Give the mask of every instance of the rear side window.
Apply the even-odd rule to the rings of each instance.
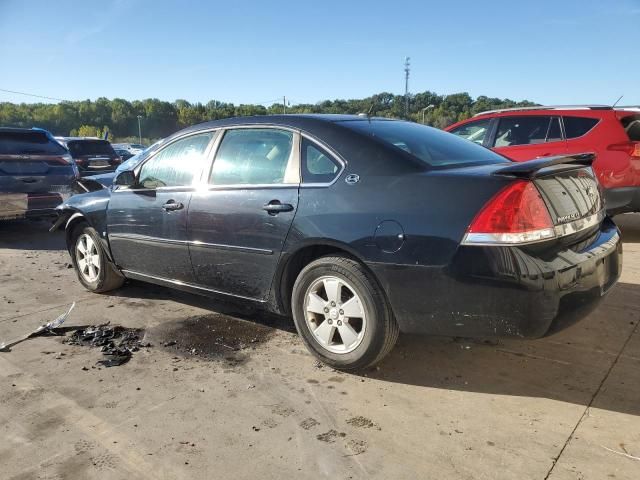
[[[304,137],[302,141],[301,170],[303,183],[329,183],[335,178],[340,171],[341,166],[330,154],[320,147]]]
[[[429,166],[437,168],[448,168],[460,166],[502,163],[509,160],[483,147],[444,131],[411,122],[401,121],[389,121],[379,120],[375,121],[359,120],[341,122],[342,125],[384,142],[409,153]]]
[[[594,118],[578,117],[563,117],[563,119],[565,130],[566,138],[569,139],[577,138],[582,136],[589,132],[598,122],[599,120]]]
[[[500,117],[494,147],[502,147],[522,145],[532,145],[559,141],[562,140],[560,125],[558,117],[544,116],[520,116],[516,117]]]
[[[490,127],[491,119],[484,119],[482,120],[474,121],[458,127],[449,132],[476,143],[482,145],[486,137]]]
[[[210,183],[217,185],[266,185],[288,183],[298,183],[300,179],[289,181],[285,179],[288,165],[292,151],[293,133],[288,131],[273,129],[257,129],[234,129],[226,132],[216,154],[210,179]]]
[[[632,115],[622,118],[621,122],[625,130],[631,141],[640,141],[640,115]]]
[[[75,141],[68,141],[67,145],[73,157],[88,155],[112,155],[115,153],[110,143],[105,140],[77,140]]]
[[[139,175],[139,184],[145,188],[154,189],[163,187],[188,186],[192,184],[195,176],[201,172],[205,158],[204,154],[210,141],[213,136],[213,132],[193,135],[174,142],[168,145],[142,166]]]
[[[11,155],[63,155],[67,153],[66,149],[56,141],[49,138],[46,133],[37,131],[26,131],[24,132],[0,132],[0,154]]]

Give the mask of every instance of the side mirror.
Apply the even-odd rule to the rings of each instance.
[[[133,171],[129,170],[125,170],[120,172],[115,178],[113,183],[117,186],[124,187],[132,187],[135,185],[136,181],[135,175]]]

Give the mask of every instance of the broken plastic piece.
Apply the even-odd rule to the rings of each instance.
[[[56,333],[53,331],[61,325],[62,325],[76,305],[74,301],[67,312],[61,315],[54,320],[43,325],[42,325],[32,332],[19,338],[6,343],[0,344],[0,352],[6,352],[10,351],[11,347],[28,339],[31,338],[42,335]]]

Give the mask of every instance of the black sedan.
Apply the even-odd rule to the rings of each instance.
[[[448,133],[409,122],[354,116],[291,115],[238,118],[201,124],[176,133],[146,155],[134,169],[118,173],[112,188],[74,196],[58,208],[59,218],[52,229],[65,227],[69,251],[81,283],[90,291],[103,292],[119,287],[127,277],[208,295],[217,295],[255,303],[275,312],[292,316],[300,336],[317,357],[336,368],[355,369],[375,364],[391,350],[400,331],[455,336],[496,336],[540,337],[585,315],[617,281],[621,268],[621,243],[617,227],[604,214],[601,192],[591,168],[593,156],[587,154],[514,163],[486,149]]]

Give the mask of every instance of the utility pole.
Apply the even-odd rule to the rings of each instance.
[[[283,96],[283,113],[286,114],[286,96]]]
[[[409,90],[408,90],[410,70],[410,57],[406,56],[405,59],[404,67],[405,75],[405,118],[409,119]]]
[[[140,115],[137,116],[138,121],[139,139],[139,143],[142,144],[141,127],[141,120],[142,116]]]

